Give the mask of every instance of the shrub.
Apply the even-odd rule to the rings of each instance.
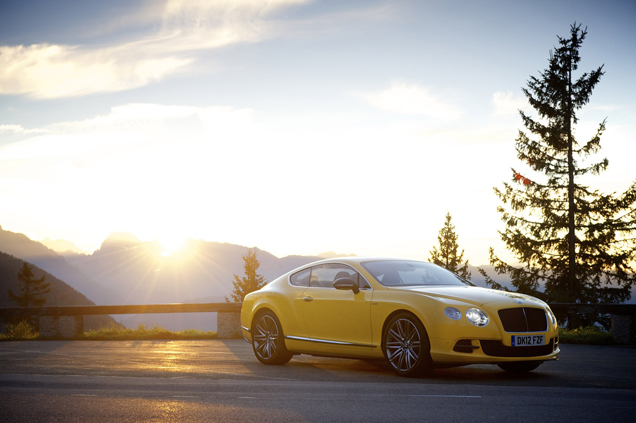
[[[598,326],[588,326],[586,327],[579,327],[575,329],[565,329],[563,328],[559,329],[559,342],[566,344],[577,344],[600,345],[610,345],[614,343],[611,332],[607,332]]]
[[[0,334],[0,339],[5,340],[20,340],[35,339],[40,335],[27,320],[23,320],[18,323],[7,323],[7,334]]]

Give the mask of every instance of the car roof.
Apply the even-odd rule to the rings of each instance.
[[[366,261],[383,260],[390,260],[413,261],[425,261],[421,260],[401,257],[381,257],[365,256],[361,257],[357,256],[349,256],[345,257],[335,257],[327,259],[322,260],[319,262],[353,262],[358,263]]]
[[[299,267],[294,270],[300,270],[300,269],[322,264],[335,263],[355,264],[359,264],[363,262],[374,261],[386,261],[390,260],[409,261],[419,261],[424,262],[424,260],[411,259],[396,257],[353,257],[349,256],[347,257],[336,257],[330,258],[308,263]]]

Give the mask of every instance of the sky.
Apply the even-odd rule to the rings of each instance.
[[[148,1],[112,0],[107,2],[0,1],[0,226],[36,239],[65,239],[92,253],[111,232],[130,232],[143,241],[162,240],[166,245],[190,238],[255,246],[281,257],[290,254],[313,255],[328,251],[366,256],[399,256],[427,260],[448,211],[470,264],[486,264],[491,245],[502,259],[512,260],[497,232],[503,230],[493,189],[512,179],[511,168],[525,170],[516,158],[514,143],[522,124],[517,109],[533,114],[520,89],[547,66],[550,51],[575,21],[588,28],[579,71],[590,71],[604,64],[605,75],[580,113],[576,136],[588,140],[604,118],[608,119],[599,158],[609,158],[609,170],[589,182],[603,192],[623,192],[636,178],[634,159],[636,155],[636,80],[636,3],[632,1],[470,1],[328,1],[290,0]],[[525,169],[530,179],[542,178]]]

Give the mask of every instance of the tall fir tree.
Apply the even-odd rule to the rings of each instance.
[[[459,236],[455,233],[455,227],[451,222],[452,218],[450,212],[446,213],[444,225],[440,231],[438,237],[438,247],[434,246],[430,253],[430,257],[429,261],[437,265],[441,266],[465,279],[470,280],[472,274],[468,269],[468,260],[463,261],[464,249],[458,255],[459,246],[457,241]]]
[[[45,295],[50,292],[50,283],[45,283],[45,275],[38,279],[35,279],[32,266],[25,262],[24,261],[22,268],[19,270],[17,275],[21,294],[17,295],[10,290],[8,290],[9,299],[15,302],[19,307],[42,306],[46,303],[46,299]]]
[[[559,44],[550,55],[548,68],[540,73],[540,77],[531,77],[523,91],[539,118],[533,118],[520,110],[521,117],[528,134],[520,129],[516,144],[517,157],[529,171],[534,171],[537,176],[531,178],[512,168],[512,180],[501,189],[495,188],[495,192],[503,204],[497,208],[506,227],[500,234],[507,247],[524,266],[515,268],[502,261],[490,250],[490,261],[498,274],[508,273],[517,292],[532,294],[551,302],[572,303],[611,303],[622,302],[630,298],[630,290],[635,280],[634,261],[636,257],[636,244],[632,236],[636,230],[636,183],[632,184],[622,195],[604,194],[583,184],[583,176],[599,174],[608,168],[608,159],[589,163],[587,158],[600,150],[600,139],[606,127],[606,120],[600,123],[596,132],[589,140],[581,144],[576,139],[575,127],[578,122],[577,111],[590,101],[591,92],[604,74],[602,66],[575,79],[573,75],[580,61],[579,51],[588,31],[575,23],[571,28],[569,39],[558,37]],[[595,317],[569,315],[569,327],[591,323]],[[480,270],[492,287],[502,287]]]
[[[243,254],[244,264],[245,276],[241,277],[235,274],[233,275],[234,279],[233,284],[234,287],[232,292],[230,293],[231,297],[234,302],[242,302],[246,295],[263,287],[266,283],[263,276],[256,273],[260,265],[260,263],[257,258],[257,252],[256,248],[250,248],[244,256]],[[225,301],[230,302],[230,300],[227,296]]]

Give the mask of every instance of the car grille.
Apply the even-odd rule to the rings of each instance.
[[[506,332],[542,332],[547,330],[547,318],[544,310],[539,308],[527,308],[522,307],[518,308],[502,309],[498,311],[499,317]]]
[[[503,345],[501,341],[487,340],[480,340],[480,343],[482,350],[486,355],[500,357],[529,357],[549,355],[554,351],[554,339],[553,337],[548,345],[536,346],[512,347]]]

